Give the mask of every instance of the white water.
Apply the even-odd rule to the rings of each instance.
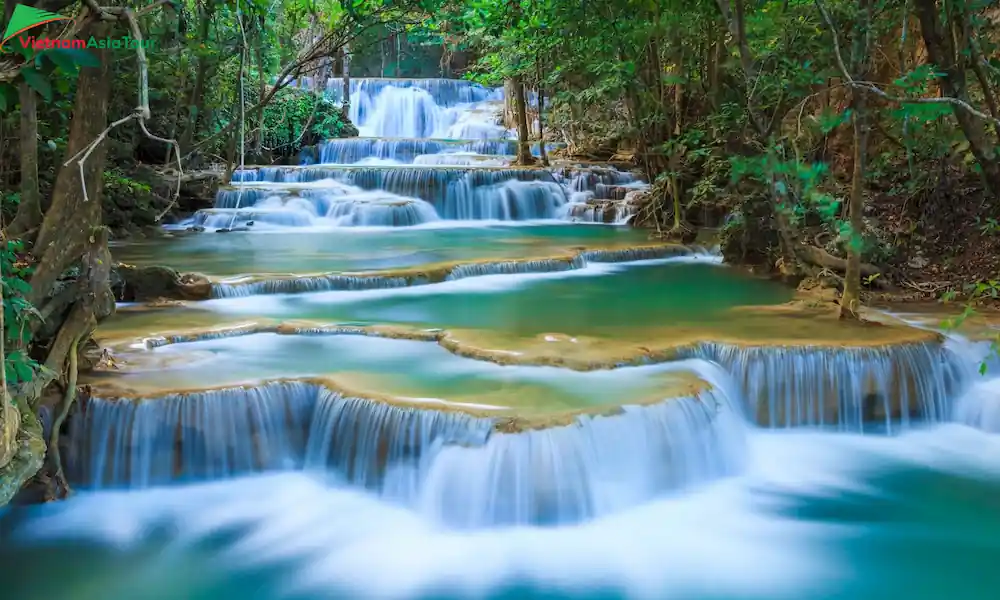
[[[804,432],[759,432],[749,437],[745,452],[750,467],[742,474],[681,495],[667,496],[577,526],[552,528],[492,528],[469,531],[446,530],[411,510],[296,472],[179,488],[123,493],[81,494],[71,502],[43,508],[0,546],[0,566],[12,598],[83,600],[87,589],[103,600],[236,598],[394,600],[479,598],[492,599],[732,599],[975,600],[993,598],[1000,579],[994,564],[1000,549],[1000,519],[994,505],[1000,489],[1000,438],[955,424],[886,439]],[[54,560],[69,561],[58,578],[44,577]]]
[[[274,167],[246,168],[233,174],[234,189],[221,189],[213,211],[201,211],[178,228],[270,230],[275,228],[410,227],[437,221],[536,221],[587,220],[595,222],[623,223],[633,212],[623,204],[600,214],[571,202],[571,193],[589,193],[599,198],[618,199],[625,187],[646,187],[631,174],[608,168],[578,168],[568,171],[507,168],[517,145],[508,131],[496,123],[502,103],[502,91],[459,80],[433,79],[419,80],[363,79],[352,80],[351,118],[364,137],[329,140],[318,148],[319,165],[305,152],[302,168]],[[336,98],[342,92],[339,80],[330,83],[328,92]],[[537,141],[531,151],[541,153]]]

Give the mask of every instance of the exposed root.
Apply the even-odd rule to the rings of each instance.
[[[69,353],[68,380],[63,401],[59,413],[53,421],[48,446],[48,455],[51,461],[51,470],[56,490],[57,497],[64,498],[70,494],[71,490],[64,474],[59,446],[60,431],[76,398],[78,374],[78,358],[77,354],[79,337],[72,342]]]
[[[919,283],[908,280],[903,280],[902,283],[904,286],[925,294],[933,294],[955,285],[955,281],[927,282]]]

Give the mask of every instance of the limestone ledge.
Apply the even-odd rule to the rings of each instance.
[[[621,414],[624,406],[647,406],[680,399],[695,399],[705,402],[715,402],[711,395],[705,393],[710,389],[710,385],[693,375],[680,374],[668,385],[644,397],[633,399],[623,405],[612,404],[579,409],[542,412],[518,410],[509,407],[422,398],[410,398],[383,393],[366,387],[370,382],[353,380],[348,376],[329,377],[277,378],[235,385],[231,384],[201,388],[153,389],[130,387],[109,381],[92,384],[92,397],[108,401],[131,402],[156,401],[156,398],[196,395],[205,393],[243,389],[248,390],[265,386],[287,384],[302,384],[319,386],[344,398],[355,398],[367,402],[384,404],[401,409],[424,410],[461,413],[471,417],[493,421],[493,430],[499,433],[516,433],[572,425],[584,417],[608,417]]]
[[[350,271],[212,276],[206,276],[199,273],[180,273],[173,269],[154,265],[138,267],[122,263],[116,264],[116,298],[126,301],[145,301],[157,306],[166,302],[199,301],[213,297],[349,289],[368,289],[436,284],[447,280],[494,274],[535,273],[581,269],[589,262],[604,263],[666,258],[693,254],[697,249],[675,244],[657,243],[644,244],[626,243],[613,243],[597,245],[567,245],[563,251],[533,256],[498,259],[491,258],[433,263],[407,268],[372,271]]]
[[[501,259],[491,258],[433,263],[414,267],[373,271],[269,274],[215,277],[208,277],[213,284],[248,285],[264,281],[274,281],[343,276],[361,279],[405,279],[407,286],[443,282],[462,269],[507,269],[519,272],[538,272],[563,269],[531,269],[547,263],[562,263],[565,269],[582,268],[584,261],[597,262],[619,262],[689,255],[695,250],[682,245],[659,243],[649,244],[619,243],[589,246],[577,245],[567,245],[567,251],[542,255]]]
[[[199,327],[158,333],[119,331],[101,340],[117,356],[128,361],[148,362],[153,357],[137,352],[137,347],[148,349],[168,344],[261,333],[288,335],[363,335],[432,342],[459,356],[506,365],[555,366],[580,371],[587,371],[670,361],[690,356],[692,351],[705,344],[725,345],[743,348],[758,347],[831,349],[870,348],[942,342],[944,336],[935,332],[899,324],[839,321],[833,311],[796,307],[732,309],[739,318],[713,324],[653,326],[641,331],[624,331],[613,338],[577,336],[555,333],[526,336],[493,331],[424,329],[401,326],[360,326],[301,321],[256,320],[217,327]]]

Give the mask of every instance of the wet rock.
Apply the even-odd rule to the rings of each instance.
[[[190,300],[198,300],[209,299],[211,292],[211,283],[204,275],[191,273],[182,275],[172,268],[161,266],[138,266],[119,264],[112,271],[112,288],[117,300],[128,302],[144,302],[159,299]]]

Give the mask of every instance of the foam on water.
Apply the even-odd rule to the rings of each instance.
[[[472,415],[450,406],[397,404],[342,395],[317,384],[295,381],[172,395],[141,401],[91,399],[73,424],[74,462],[69,466],[75,480],[86,487],[145,487],[179,481],[227,477],[251,471],[304,468],[334,473],[346,482],[410,506],[449,526],[470,527],[509,524],[556,524],[576,522],[631,506],[666,490],[709,480],[738,470],[743,461],[744,429],[739,408],[720,388],[608,412],[607,416],[571,415],[535,429],[519,430],[506,427],[508,416]],[[459,359],[441,365],[447,369],[463,365],[546,382],[566,378],[608,387],[600,381],[698,369],[707,373],[711,366],[694,361],[624,369],[619,373],[572,373],[549,367],[506,367]]]
[[[480,598],[491,600],[617,599],[764,600],[813,598],[880,600],[902,594],[914,600],[991,599],[1000,581],[994,558],[1000,550],[1000,522],[994,500],[1000,492],[1000,437],[953,425],[882,439],[808,432],[753,434],[746,451],[751,467],[740,475],[679,496],[652,499],[641,505],[574,526],[497,528],[463,531],[443,529],[417,512],[295,472],[169,489],[81,494],[68,501],[6,516],[0,563],[7,593],[19,599],[84,599],[84,589],[106,600],[131,600],[155,589],[155,597],[191,600],[246,597],[307,600],[342,598],[415,600]],[[54,561],[64,565],[58,577],[45,577]]]

